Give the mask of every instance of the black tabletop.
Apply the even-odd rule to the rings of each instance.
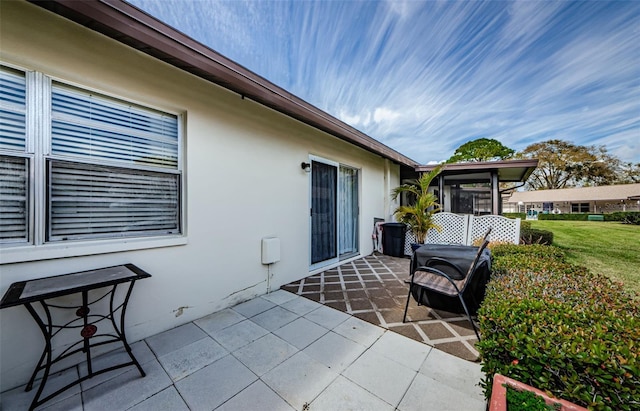
[[[151,275],[132,264],[121,265],[80,272],[41,278],[13,283],[9,288],[0,302],[0,309],[75,293],[88,290],[150,277]]]

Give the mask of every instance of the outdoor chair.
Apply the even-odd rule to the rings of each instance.
[[[480,339],[479,332],[471,316],[471,312],[465,299],[471,299],[473,311],[477,309],[479,305],[476,296],[478,287],[483,297],[490,266],[490,253],[485,251],[489,242],[488,238],[491,231],[490,227],[484,237],[482,242],[469,266],[462,267],[448,259],[435,256],[430,258],[422,265],[417,266],[416,255],[415,253],[411,263],[412,271],[409,283],[409,290],[403,318],[403,324],[406,320],[409,302],[413,295],[419,305],[433,305],[428,302],[435,294],[451,299],[458,299],[479,341]],[[470,247],[466,246],[455,246],[468,252]],[[480,275],[481,267],[488,273],[484,276]],[[480,281],[484,284],[474,284]],[[428,298],[427,294],[433,296]]]

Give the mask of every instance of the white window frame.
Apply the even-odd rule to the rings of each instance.
[[[182,245],[187,244],[186,229],[186,190],[184,180],[184,113],[179,113],[149,104],[133,101],[82,85],[78,85],[37,72],[24,69],[0,62],[2,66],[25,73],[26,84],[26,152],[0,150],[0,154],[29,159],[27,194],[28,228],[28,241],[0,243],[0,265],[12,263],[66,257],[98,254]],[[52,86],[53,82],[144,108],[163,112],[177,117],[178,130],[177,169],[166,169],[167,174],[178,174],[179,215],[178,220],[179,232],[175,234],[161,234],[150,236],[140,236],[105,238],[99,237],[60,241],[46,241],[47,223],[46,213],[49,208],[47,201],[47,161],[65,161],[82,162],[77,159],[51,154],[51,118]],[[126,165],[104,161],[97,161],[90,164],[129,168],[133,170],[159,171],[151,167],[130,167]]]

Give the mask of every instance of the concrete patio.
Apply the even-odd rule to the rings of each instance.
[[[478,384],[482,376],[480,364],[469,362],[332,308],[283,290],[279,290],[132,344],[132,348],[148,376],[142,379],[134,367],[117,370],[96,377],[68,390],[39,408],[49,410],[284,410],[485,410],[486,404]],[[35,391],[24,392],[24,386],[0,394],[1,408],[5,410],[27,410]],[[85,371],[82,364],[52,376],[45,391],[52,392]],[[94,363],[94,367],[112,363],[125,353],[121,350],[106,354]]]

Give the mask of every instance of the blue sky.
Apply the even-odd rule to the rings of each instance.
[[[640,2],[632,1],[491,1],[396,1],[176,0],[129,0],[131,3],[312,104],[421,163],[446,160],[462,143],[479,138],[493,138],[518,151],[539,140],[562,139],[581,145],[605,145],[609,152],[625,161],[640,162]]]

